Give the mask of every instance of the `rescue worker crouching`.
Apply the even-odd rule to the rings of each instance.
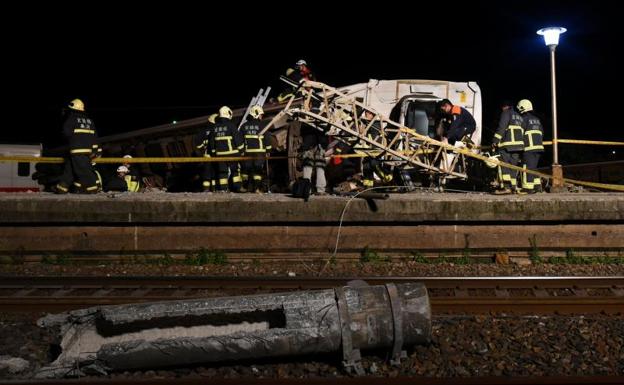
[[[519,166],[524,148],[523,134],[523,130],[522,126],[523,122],[522,116],[514,110],[510,102],[504,101],[501,106],[502,112],[499,121],[498,127],[492,142],[493,149],[496,149],[500,155],[500,161],[516,166]],[[510,194],[513,192],[518,192],[517,179],[517,170],[512,169],[499,165],[497,178],[499,183],[499,189],[493,192],[498,195],[505,194]]]
[[[367,157],[363,158],[362,165],[363,176],[362,183],[365,188],[369,188],[374,186],[375,174],[385,183],[391,182],[393,178],[392,173],[383,166],[382,162],[370,154],[367,154]],[[372,140],[378,142],[382,142],[382,132],[379,120],[374,120],[374,114],[367,110],[364,113],[364,118],[362,119],[362,123],[365,127],[369,127],[366,133],[367,137]],[[356,153],[360,149],[365,148],[370,149],[371,146],[362,141],[361,143],[355,146]]]
[[[127,183],[128,187],[128,191],[133,192],[138,192],[141,187],[141,182],[140,184],[141,179],[140,172],[136,166],[133,168],[131,163],[125,163],[121,164],[128,169],[126,176],[125,174],[125,179]],[[124,155],[123,158],[126,159],[132,159],[132,155]]]
[[[73,99],[68,106],[67,116],[63,125],[63,133],[69,146],[69,155],[65,160],[63,173],[54,189],[56,193],[63,194],[69,192],[72,185],[76,192],[87,193],[98,193],[97,177],[92,164],[92,157],[96,156],[100,151],[97,141],[96,129],[93,122],[88,116],[85,111],[84,103],[79,99]]]
[[[241,126],[240,131],[244,140],[244,156],[250,157],[254,159],[244,161],[242,180],[247,182],[246,191],[261,192],[263,177],[265,173],[266,155],[271,148],[268,138],[261,134],[261,123],[264,112],[261,106],[255,104],[250,110],[250,118]]]
[[[241,153],[244,147],[244,143],[237,130],[236,125],[232,122],[233,112],[229,107],[224,106],[219,109],[219,115],[216,119],[210,143],[211,154],[217,158],[232,157],[238,157]],[[228,192],[231,185],[232,191],[239,192],[241,187],[241,178],[238,168],[238,162],[234,161],[219,161],[217,164],[217,179],[216,192]]]
[[[522,162],[524,170],[536,170],[542,153],[544,152],[543,141],[543,127],[539,118],[533,112],[533,107],[531,102],[526,99],[518,101],[517,108],[522,117],[522,127],[524,131],[523,135],[524,149]],[[522,174],[522,192],[531,194],[542,191],[541,180],[538,176],[524,172]]]
[[[447,131],[443,133],[442,142],[455,146],[455,142],[469,139],[476,129],[476,121],[469,111],[462,107],[454,105],[447,99],[443,99],[439,105],[441,110],[450,120],[450,124]]]
[[[114,176],[108,180],[104,187],[104,191],[109,191],[124,192],[129,191],[129,185],[126,179],[129,173],[129,169],[125,166],[122,165],[117,168],[115,176]]]

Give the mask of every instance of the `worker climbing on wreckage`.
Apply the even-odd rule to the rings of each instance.
[[[317,80],[305,60],[301,59],[295,63],[295,66],[287,69],[285,75],[293,84],[300,84],[302,80],[310,80],[312,81]],[[286,101],[291,97],[295,95],[297,88],[296,86],[287,85],[283,91],[277,98],[278,103],[282,103]]]

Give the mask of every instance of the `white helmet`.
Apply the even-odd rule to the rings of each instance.
[[[233,115],[233,113],[231,109],[227,106],[222,106],[219,110],[219,117],[228,119],[232,119]]]
[[[307,65],[307,62],[305,60],[301,59],[296,62],[296,66]]]
[[[531,101],[527,99],[522,99],[524,100],[520,100],[517,105],[517,108],[520,113],[523,113],[528,112],[533,110],[532,102]]]
[[[123,158],[131,159],[133,157],[130,155],[124,155]]]
[[[81,111],[85,111],[85,109],[83,101],[80,99],[74,99],[69,103],[68,107],[75,110]]]
[[[255,106],[251,107],[249,114],[254,118],[258,120],[260,116],[264,114],[263,108],[259,105],[253,105]]]
[[[499,159],[500,155],[495,155],[493,156],[488,156],[488,160],[486,161],[484,161],[487,167],[492,168],[496,168],[499,164]]]
[[[122,165],[117,168],[117,173],[128,173],[129,171],[129,169],[125,166]]]

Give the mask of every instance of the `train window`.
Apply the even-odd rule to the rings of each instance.
[[[148,157],[163,157],[164,155],[162,148],[160,143],[150,143],[144,147],[145,155]],[[166,164],[162,163],[151,163],[153,164],[148,164],[148,166],[152,172],[161,175],[161,176],[165,174],[167,168]]]
[[[25,177],[30,176],[30,163],[26,162],[18,162],[18,166],[17,170],[18,176]]]
[[[186,154],[186,150],[183,141],[175,141],[173,142],[172,142],[167,145],[167,149],[169,154],[169,156],[178,157],[185,156]]]

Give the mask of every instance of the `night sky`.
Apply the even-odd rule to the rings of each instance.
[[[60,138],[61,108],[72,98],[81,97],[102,136],[212,113],[221,105],[244,107],[261,86],[279,87],[278,77],[299,58],[306,59],[321,81],[337,87],[375,79],[431,79],[479,82],[484,98],[484,139],[489,142],[502,99],[530,98],[546,126],[547,138],[551,138],[550,78],[548,49],[535,31],[546,26],[556,25],[568,28],[557,50],[557,62],[560,138],[624,140],[624,125],[619,121],[621,72],[616,70],[622,45],[619,33],[621,16],[614,2],[533,1],[451,2],[379,2],[375,8],[357,3],[337,2],[258,2],[256,6],[233,2],[216,6],[211,2],[167,5],[110,1],[91,5],[84,3],[23,6],[3,14],[12,21],[3,26],[4,117],[6,122],[0,134],[0,141],[55,145]],[[624,147],[560,147],[562,164],[599,160],[624,159]]]

